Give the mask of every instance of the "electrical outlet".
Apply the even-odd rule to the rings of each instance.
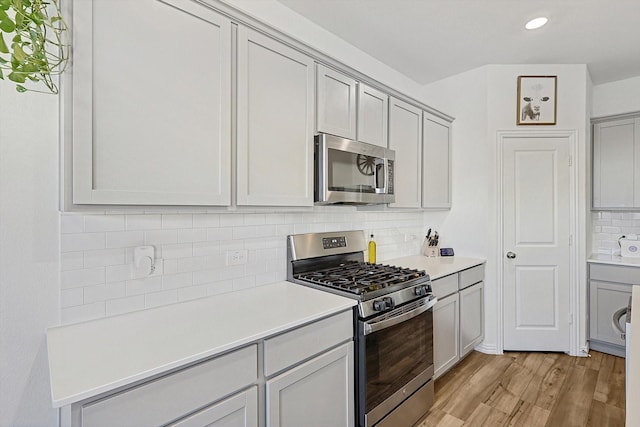
[[[416,235],[414,234],[409,234],[405,233],[404,236],[404,241],[407,242],[412,241],[416,239]]]
[[[247,263],[248,250],[236,250],[234,251],[226,251],[226,266],[235,265],[241,265]]]

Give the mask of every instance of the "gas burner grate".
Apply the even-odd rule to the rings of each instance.
[[[334,267],[298,274],[294,276],[296,279],[332,288],[340,289],[354,294],[359,295],[408,282],[426,276],[426,271],[405,268],[381,264],[372,264],[355,261],[340,264]]]

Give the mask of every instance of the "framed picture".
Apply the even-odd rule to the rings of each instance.
[[[556,125],[557,85],[557,76],[518,76],[517,125]]]

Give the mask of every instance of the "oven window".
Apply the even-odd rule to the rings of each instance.
[[[366,412],[369,412],[417,376],[433,365],[433,310],[428,310],[417,317],[393,326],[365,336],[366,390]]]

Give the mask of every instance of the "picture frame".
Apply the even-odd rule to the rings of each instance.
[[[517,95],[517,125],[556,125],[557,89],[557,76],[518,76]]]

